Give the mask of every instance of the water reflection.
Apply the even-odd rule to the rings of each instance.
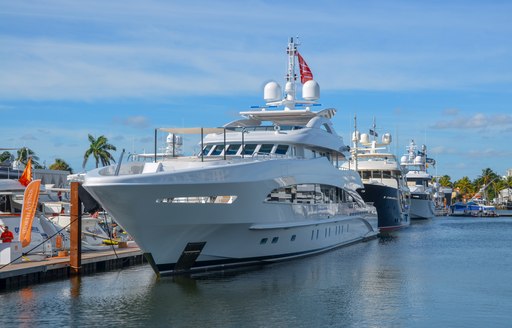
[[[134,267],[120,271],[85,276],[33,286],[19,291],[0,294],[0,313],[5,321],[15,326],[53,326],[118,325],[133,327],[145,325],[183,327],[362,327],[461,326],[505,326],[511,309],[509,301],[512,293],[508,275],[512,268],[510,253],[512,220],[478,220],[444,219],[409,227],[393,235],[308,258],[260,267],[189,276],[157,278],[149,266]],[[469,313],[463,317],[457,313]]]
[[[70,286],[70,295],[72,299],[75,299],[79,297],[80,296],[81,282],[82,277],[79,275],[73,275],[69,278]]]

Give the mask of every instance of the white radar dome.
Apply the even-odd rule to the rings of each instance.
[[[391,143],[392,139],[392,138],[390,133],[385,133],[382,137],[382,143],[388,145]]]
[[[408,160],[407,156],[405,155],[403,156],[402,156],[400,161],[402,165],[403,164],[406,164]]]
[[[319,85],[316,81],[312,80],[310,80],[304,83],[302,93],[303,99],[311,101],[318,100],[320,97],[320,89]]]
[[[176,145],[181,145],[183,144],[183,140],[181,136],[179,135],[175,135],[171,133],[169,133],[166,139],[166,142],[169,143],[173,143],[173,138]]]
[[[422,157],[420,156],[416,156],[414,160],[414,164],[422,164]]]
[[[281,86],[276,82],[272,81],[267,83],[264,88],[264,100],[268,102],[278,101],[281,100],[282,95]]]
[[[369,135],[365,133],[364,133],[360,135],[360,142],[363,144],[369,144]]]

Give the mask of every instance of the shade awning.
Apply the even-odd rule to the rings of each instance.
[[[224,133],[225,128],[210,128],[206,127],[204,128],[198,127],[194,127],[192,128],[157,128],[157,130],[170,133],[177,134],[199,134],[204,133],[202,134],[219,133]]]

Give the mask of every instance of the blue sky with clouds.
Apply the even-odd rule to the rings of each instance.
[[[76,172],[82,170],[83,155],[88,146],[88,134],[106,136],[111,143],[130,152],[152,151],[154,127],[219,126],[236,119],[238,112],[263,103],[262,89],[265,82],[275,80],[282,84],[286,70],[285,49],[289,36],[300,36],[300,50],[321,87],[321,105],[338,108],[334,123],[339,133],[349,142],[355,113],[361,130],[369,128],[375,115],[378,131],[392,133],[394,140],[392,150],[401,156],[410,139],[428,146],[430,156],[438,161],[433,174],[448,174],[455,180],[465,176],[475,179],[487,166],[503,176],[512,165],[512,24],[510,20],[512,1],[395,1],[104,1],[0,1],[0,115],[2,123],[0,147],[31,147],[48,166],[60,157],[70,164]],[[94,167],[91,158],[86,168]]]

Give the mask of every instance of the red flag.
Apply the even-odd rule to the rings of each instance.
[[[25,186],[29,186],[28,185],[32,180],[32,171],[31,158],[29,158],[24,171],[22,175],[19,180],[20,183]]]
[[[300,71],[301,79],[301,83],[303,84],[308,81],[313,79],[313,75],[309,67],[298,51],[297,53]]]
[[[41,179],[32,181],[25,190],[24,194],[22,210],[21,215],[21,220],[19,236],[23,248],[29,245],[31,240],[31,233],[32,225],[36,211],[38,203],[40,189]]]

